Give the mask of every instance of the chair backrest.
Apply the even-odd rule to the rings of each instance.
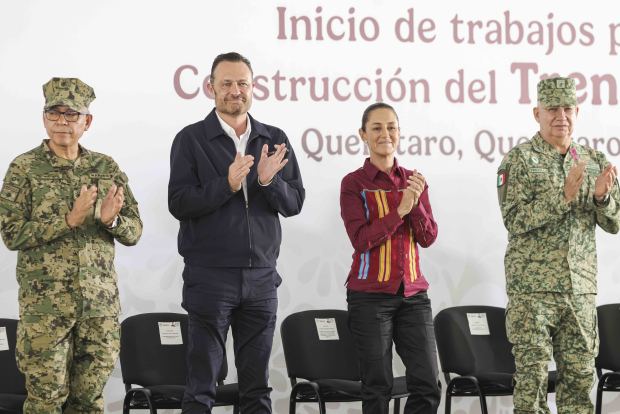
[[[461,375],[486,372],[507,373],[514,373],[516,369],[512,349],[512,345],[507,338],[505,326],[505,308],[482,306],[462,306],[444,309],[436,315],[434,322],[437,346],[443,373],[454,373]],[[476,314],[485,313],[490,335],[472,335],[470,330],[467,313]]]
[[[281,335],[286,365],[289,378],[302,378],[307,380],[328,379],[339,379],[356,381],[360,380],[357,351],[354,340],[347,326],[347,311],[341,310],[310,310],[288,315],[281,324]],[[339,340],[320,340],[316,322],[316,318],[323,319],[335,319]]]
[[[620,371],[620,303],[604,305],[597,307],[599,333],[600,341],[599,354],[595,361],[595,364],[597,368],[615,371]]]
[[[120,355],[122,376],[124,384],[136,384],[144,387],[158,385],[185,385],[188,373],[187,363],[188,325],[188,318],[187,314],[169,313],[147,313],[129,317],[121,323],[121,348]],[[158,322],[181,322],[182,345],[161,345]],[[228,371],[226,356],[224,356],[218,381],[222,381],[226,378]]]
[[[4,319],[0,318],[0,327],[5,327],[6,331],[9,349],[0,352],[0,394],[28,395],[25,385],[25,376],[18,370],[17,366],[15,353],[16,341],[16,336],[18,320],[12,319]]]

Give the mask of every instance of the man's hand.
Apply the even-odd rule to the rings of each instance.
[[[611,164],[596,178],[595,184],[595,189],[594,196],[598,201],[602,201],[610,192],[613,186],[613,184],[618,174],[618,169]]]
[[[274,145],[277,150],[272,156],[268,156],[268,146],[266,143],[262,149],[261,157],[257,167],[257,171],[259,176],[259,180],[261,184],[266,185],[270,183],[276,173],[282,169],[287,163],[289,159],[283,159],[286,154],[286,144]]]
[[[409,177],[408,181],[409,185],[407,189],[403,193],[403,197],[399,206],[396,210],[401,218],[410,213],[411,210],[418,207],[419,203],[419,199],[424,189],[425,179],[422,175],[418,174],[417,169],[413,171],[413,175]]]
[[[585,171],[587,162],[583,162],[572,166],[568,176],[567,177],[565,182],[564,193],[567,204],[571,202],[578,194],[582,183],[585,177]]]
[[[116,193],[117,187],[116,185],[112,185],[109,192],[102,202],[101,209],[101,221],[105,226],[110,227],[114,221],[115,217],[117,216],[121,209],[124,201],[123,189],[121,186]]]
[[[251,155],[247,155],[242,157],[240,152],[237,152],[234,162],[229,166],[228,182],[231,190],[235,192],[241,190],[243,178],[250,172],[250,168],[254,163],[254,157]]]
[[[97,195],[97,187],[92,186],[87,191],[87,187],[84,184],[81,189],[81,192],[79,197],[76,201],[71,212],[65,216],[69,228],[73,228],[78,226],[82,224],[85,218],[87,212],[93,205],[96,199]]]

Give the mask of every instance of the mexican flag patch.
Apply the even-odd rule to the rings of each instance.
[[[498,174],[497,182],[497,186],[499,187],[505,184],[506,180],[506,174],[504,173],[499,175]]]

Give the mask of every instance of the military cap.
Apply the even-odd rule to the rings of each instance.
[[[79,111],[84,107],[88,108],[90,104],[96,97],[93,89],[82,81],[76,78],[59,78],[55,77],[42,86],[46,102],[44,108],[44,110],[54,106],[66,106],[75,111]]]
[[[578,106],[576,91],[575,80],[571,78],[557,77],[555,78],[549,78],[540,81],[537,86],[538,102],[547,107],[566,106]]]

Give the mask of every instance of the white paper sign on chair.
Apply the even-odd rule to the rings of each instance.
[[[162,345],[176,345],[183,344],[182,340],[181,329],[181,322],[158,322],[161,342]]]
[[[315,318],[315,322],[316,324],[319,337],[320,340],[339,340],[339,338],[335,318],[328,318],[324,319],[320,318]]]
[[[486,313],[467,313],[467,316],[471,335],[490,335],[490,333]]]
[[[0,327],[0,351],[2,351],[9,350],[8,341],[6,331],[6,327]]]

